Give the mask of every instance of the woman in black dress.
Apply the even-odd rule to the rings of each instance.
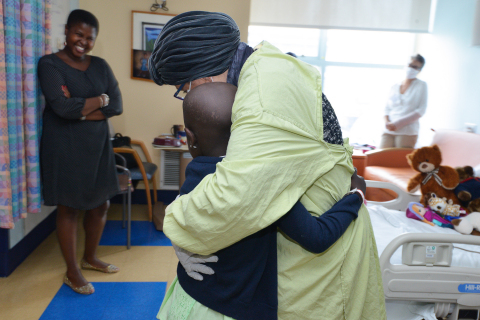
[[[64,49],[55,54],[46,55],[40,59],[38,66],[38,74],[41,87],[46,100],[46,106],[43,119],[43,130],[41,144],[41,169],[43,184],[44,205],[57,205],[57,233],[62,253],[67,265],[67,271],[63,281],[77,293],[90,294],[94,292],[93,286],[83,277],[76,260],[77,225],[79,210],[86,210],[84,221],[85,237],[85,250],[81,263],[82,268],[109,273],[118,272],[119,268],[99,260],[95,254],[105,225],[109,199],[118,193],[118,185],[113,150],[110,141],[107,118],[122,114],[122,101],[118,83],[111,69],[103,59],[86,54],[93,49],[99,29],[98,21],[91,13],[83,10],[75,10],[70,13],[65,29],[66,40]]]

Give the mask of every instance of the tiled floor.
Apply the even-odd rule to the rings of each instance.
[[[90,320],[101,319],[154,319],[162,301],[166,288],[174,278],[178,261],[168,239],[163,238],[162,234],[151,229],[149,224],[139,223],[147,219],[147,208],[143,205],[132,205],[132,246],[130,250],[126,249],[126,236],[113,232],[111,237],[104,237],[99,248],[98,255],[100,259],[116,265],[121,269],[119,273],[109,274],[86,270],[83,271],[85,278],[95,286],[96,292],[90,296],[83,296],[75,294],[61,282],[66,269],[54,232],[7,278],[0,278],[0,319],[86,319]],[[109,229],[115,231],[115,225],[121,218],[121,205],[111,205],[108,218]],[[77,256],[79,262],[83,253],[84,229],[79,228]],[[124,308],[125,301],[129,301],[131,308]],[[128,310],[137,310],[132,315]],[[113,241],[121,237],[120,242]]]

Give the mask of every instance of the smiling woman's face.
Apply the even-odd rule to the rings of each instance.
[[[65,50],[75,57],[80,59],[84,57],[84,55],[92,50],[94,46],[97,34],[96,28],[93,27],[84,23],[78,23],[70,27],[66,27],[65,31],[66,39],[66,43]]]

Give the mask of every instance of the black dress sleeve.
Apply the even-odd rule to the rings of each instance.
[[[277,226],[289,237],[307,250],[317,254],[325,251],[341,237],[347,229],[352,221],[358,217],[358,211],[362,204],[361,198],[356,194],[351,194],[338,201],[332,208],[319,217],[312,216],[300,202],[297,202],[287,214],[277,221]]]
[[[106,68],[108,85],[107,92],[104,92],[110,97],[109,105],[100,109],[107,119],[108,118],[122,114],[123,110],[123,105],[122,98],[117,79],[115,77],[110,67],[106,61],[104,61],[105,67]]]
[[[51,107],[55,114],[56,114],[62,118],[77,120],[83,116],[82,113],[85,103],[85,99],[77,97],[67,98],[62,90],[62,86],[66,87],[66,82],[62,74],[50,59],[44,58],[40,59],[38,66],[38,74],[40,86],[43,94],[44,94],[47,104]]]

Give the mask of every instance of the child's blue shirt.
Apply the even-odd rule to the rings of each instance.
[[[177,269],[178,278],[181,286],[192,298],[206,306],[220,313],[238,320],[247,319],[277,319],[278,300],[277,295],[277,227],[281,229],[286,235],[306,249],[314,253],[320,253],[326,250],[341,237],[353,220],[357,217],[362,201],[359,196],[354,194],[346,196],[320,217],[313,217],[300,202],[296,203],[291,210],[275,223],[268,227],[216,253],[219,259],[217,263],[207,263],[216,273],[212,275],[204,275],[203,281],[198,281],[188,276],[184,268],[179,263]],[[205,176],[215,172],[217,163],[223,160],[219,157],[197,157],[186,167],[186,179],[179,194],[186,194],[193,190]]]

